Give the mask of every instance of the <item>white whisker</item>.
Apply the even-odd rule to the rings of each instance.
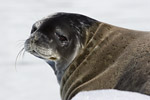
[[[22,52],[23,52],[24,48],[22,48],[17,55],[16,59],[15,60],[15,69],[17,72],[17,63],[18,59]],[[25,51],[24,50],[24,52],[25,52]],[[23,54],[24,56],[24,53]]]

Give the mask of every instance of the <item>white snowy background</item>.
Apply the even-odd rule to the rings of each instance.
[[[18,59],[16,69],[15,66],[15,60],[18,53],[23,47],[23,43],[28,37],[30,33],[31,27],[34,22],[48,15],[52,14],[56,12],[71,12],[84,14],[100,21],[119,26],[127,28],[146,31],[150,31],[150,0],[0,0],[0,100],[60,100],[59,90],[59,86],[57,82],[56,78],[51,68],[43,61],[25,52],[25,56]],[[106,91],[106,93],[100,95],[104,95],[112,97],[113,95],[110,96],[109,94],[113,93],[116,98],[118,93]],[[129,96],[124,96],[127,97]],[[134,96],[137,97],[139,96]],[[99,99],[94,99],[97,100]]]

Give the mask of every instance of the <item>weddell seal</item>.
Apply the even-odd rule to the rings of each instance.
[[[83,15],[70,13],[57,13],[57,14],[44,18],[38,21],[33,25],[30,37],[26,40],[24,48],[28,52],[40,58],[45,60],[53,69],[57,77],[58,82],[60,85],[61,96],[62,100],[70,100],[74,96],[81,91],[86,91],[102,89],[114,89],[130,91],[138,92],[144,94],[150,95],[150,32],[145,32],[132,30],[118,27],[101,22]]]

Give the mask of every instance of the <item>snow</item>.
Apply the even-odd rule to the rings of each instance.
[[[18,53],[23,47],[24,42],[28,37],[30,33],[31,27],[34,22],[48,15],[50,15],[56,12],[71,12],[84,14],[101,21],[104,22],[123,27],[128,28],[147,31],[150,30],[150,15],[149,11],[150,7],[150,0],[92,0],[0,0],[0,100],[60,100],[59,87],[56,78],[52,69],[43,61],[27,53],[26,52],[24,57],[19,57],[16,68],[15,67],[15,60]]]
[[[115,90],[107,89],[109,90],[98,90],[92,91],[86,92],[88,91],[79,93],[71,100],[150,100],[150,97],[149,96],[138,93],[132,92],[123,91]]]

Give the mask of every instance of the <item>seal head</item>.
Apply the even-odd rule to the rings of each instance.
[[[65,70],[78,54],[83,47],[87,39],[86,38],[86,30],[91,26],[97,22],[97,21],[87,17],[83,15],[68,13],[58,13],[52,16],[49,16],[38,21],[32,26],[31,34],[29,38],[26,41],[24,46],[26,51],[34,55],[35,56],[45,60],[53,69],[54,70],[57,77],[59,84],[60,82]]]

